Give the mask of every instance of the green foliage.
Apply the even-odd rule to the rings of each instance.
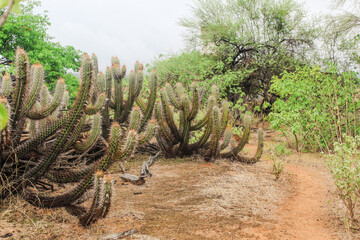
[[[181,82],[185,86],[190,86],[193,81],[199,82],[198,83],[201,88],[203,84],[208,84],[209,88],[206,88],[209,90],[212,85],[205,82],[210,79],[215,75],[217,70],[221,70],[217,64],[216,60],[210,56],[202,54],[198,51],[192,51],[190,52],[183,52],[179,54],[174,54],[167,56],[162,55],[155,60],[153,64],[159,75],[160,83],[163,86],[166,82],[170,82],[174,86],[177,82]]]
[[[61,78],[63,78],[66,84],[67,91],[69,92],[70,102],[71,103],[75,100],[77,93],[77,91],[80,85],[79,79],[75,76],[71,74],[66,74]]]
[[[39,63],[43,65],[45,72],[45,80],[51,90],[54,88],[56,81],[59,77],[68,78],[72,77],[65,77],[68,69],[78,71],[80,64],[81,52],[73,47],[71,46],[61,46],[60,43],[52,42],[53,38],[48,33],[48,28],[50,25],[49,19],[47,15],[43,13],[35,13],[36,7],[40,5],[39,1],[28,0],[23,6],[22,13],[17,15],[11,13],[7,20],[7,21],[0,30],[0,65],[3,64],[8,66],[12,66],[15,57],[14,53],[17,47],[20,46],[26,51],[30,59],[30,64]],[[70,95],[74,98],[75,91],[70,91]]]
[[[238,98],[237,93],[238,89],[245,93],[247,100],[256,101],[260,100],[261,109],[264,102],[272,104],[275,100],[276,96],[268,93],[273,76],[279,76],[284,69],[293,69],[296,64],[303,63],[306,51],[310,49],[314,36],[314,29],[306,23],[304,10],[299,4],[292,0],[281,1],[273,0],[255,0],[243,1],[231,0],[227,1],[213,0],[195,0],[192,17],[181,19],[180,24],[188,29],[188,45],[212,56],[218,61],[223,63],[222,72],[226,78],[222,81],[230,83],[226,93],[228,100],[236,104]],[[230,92],[235,89],[235,93]]]
[[[360,194],[360,172],[359,153],[360,140],[359,136],[353,137],[345,136],[345,141],[342,143],[334,143],[334,153],[327,156],[328,160],[328,164],[336,186],[337,188],[339,197],[341,198],[348,210],[351,223],[355,220],[355,214],[356,208]]]
[[[272,167],[273,173],[275,177],[275,178],[277,181],[280,177],[284,169],[285,162],[280,158],[276,157],[273,157]]]
[[[359,122],[357,119],[357,110],[360,105],[357,87],[360,82],[355,73],[351,72],[345,72],[339,73],[336,68],[332,68],[326,73],[316,66],[305,66],[301,67],[297,67],[295,72],[283,72],[281,78],[275,77],[272,82],[271,92],[279,96],[273,106],[273,112],[270,113],[268,119],[272,127],[276,130],[281,130],[288,137],[290,133],[295,138],[295,143],[288,143],[299,152],[306,145],[311,150],[315,150],[320,149],[324,151],[328,151],[333,148],[333,144],[339,140],[344,133],[349,135],[354,136],[358,133]]]
[[[284,142],[285,143],[280,144],[282,143],[276,144],[274,146],[274,153],[279,157],[285,155],[285,156],[289,156],[291,153],[291,151],[286,148],[286,143]]]

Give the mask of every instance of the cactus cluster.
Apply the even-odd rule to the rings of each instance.
[[[246,117],[244,132],[240,142],[237,144],[232,136],[232,130],[228,123],[230,111],[228,101],[222,101],[221,108],[218,106],[219,90],[217,86],[212,86],[212,95],[208,98],[206,109],[200,110],[200,96],[197,85],[195,82],[191,85],[190,94],[187,94],[185,89],[181,83],[176,84],[175,89],[168,83],[160,90],[161,104],[156,104],[155,114],[160,129],[156,136],[159,145],[163,153],[168,157],[185,156],[187,155],[200,154],[208,160],[214,159],[219,157],[224,158],[232,158],[242,162],[253,163],[259,160],[262,152],[262,130],[260,129],[258,133],[258,149],[256,155],[251,158],[238,155],[243,148],[248,140],[250,131],[250,118]],[[190,143],[190,137],[196,131],[201,133],[199,138],[195,143]],[[196,119],[198,112],[203,112],[205,116],[200,119]]]
[[[157,96],[157,75],[155,70],[149,75],[148,92],[142,92],[145,76],[142,65],[137,62],[133,70],[126,76],[126,66],[121,67],[118,58],[112,58],[112,67],[107,69],[105,74],[99,72],[96,55],[83,54],[80,72],[80,86],[75,102],[69,107],[69,96],[63,79],[59,79],[52,95],[44,84],[44,70],[40,64],[35,64],[30,67],[28,56],[20,47],[16,52],[16,73],[15,78],[5,74],[2,79],[0,94],[0,102],[6,106],[10,120],[8,126],[0,132],[0,200],[12,194],[18,193],[31,204],[42,207],[65,207],[71,213],[78,216],[81,224],[87,226],[101,218],[105,217],[109,210],[111,198],[111,182],[104,173],[114,162],[123,160],[133,154],[135,148],[148,142],[156,133],[156,140],[163,154],[167,157],[179,157],[196,154],[200,154],[207,160],[218,158],[231,158],[242,162],[253,163],[259,160],[262,152],[262,129],[258,133],[258,147],[256,155],[250,158],[239,155],[248,140],[250,131],[250,118],[246,116],[243,136],[239,142],[234,141],[232,129],[228,126],[230,111],[228,102],[224,101],[218,105],[219,91],[215,85],[204,109],[201,108],[201,96],[196,83],[192,84],[189,92],[179,83],[174,88],[168,83],[162,88],[155,109],[155,119],[151,120]],[[137,182],[143,183],[145,177],[151,176],[149,166],[156,160],[152,159],[143,165],[141,174]],[[80,204],[92,196],[91,206],[87,209]],[[195,131],[199,137],[195,142],[189,142]],[[65,193],[62,188],[65,184],[71,185]]]
[[[103,114],[104,118],[102,129],[103,138],[108,139],[108,131],[111,121],[115,121],[122,124],[128,121],[130,113],[134,106],[135,102],[138,104],[142,113],[142,116],[138,124],[138,132],[143,132],[145,129],[148,122],[152,115],[157,92],[157,75],[155,71],[151,73],[149,81],[149,88],[150,92],[146,103],[140,95],[142,89],[144,80],[143,65],[138,62],[135,63],[134,70],[131,71],[127,77],[127,86],[124,86],[124,80],[126,73],[126,67],[124,66],[120,67],[120,63],[118,58],[114,57],[112,59],[112,66],[107,68],[105,76],[106,86],[106,96],[109,101],[105,106]],[[112,109],[113,111],[113,119],[110,118]]]
[[[106,140],[101,136],[104,125],[101,116],[107,105],[107,91],[111,81],[106,81],[105,76],[97,71],[97,60],[95,54],[90,58],[87,54],[83,54],[80,72],[80,87],[77,97],[70,110],[66,110],[68,102],[68,95],[65,90],[65,83],[63,79],[58,80],[54,93],[50,94],[48,88],[43,84],[44,76],[44,70],[40,64],[30,65],[25,51],[19,48],[16,52],[16,75],[14,81],[7,73],[2,77],[1,94],[2,102],[6,104],[10,119],[8,126],[0,134],[0,200],[12,194],[18,193],[31,204],[42,207],[65,207],[77,210],[81,224],[87,226],[98,219],[105,216],[110,207],[111,187],[110,181],[105,180],[104,173],[113,162],[122,160],[131,155],[137,144],[142,144],[152,137],[155,131],[156,121],[150,121],[140,130],[141,123],[147,122],[150,114],[145,121],[145,116],[139,107],[131,108],[140,91],[142,78],[139,67],[133,74],[135,78],[135,87],[129,86],[128,101],[123,101],[119,108],[124,113],[119,115],[122,121],[127,123],[126,127],[121,127],[118,121],[110,120],[108,135]],[[93,186],[93,204],[88,210],[76,204]],[[61,189],[62,184],[78,184],[66,192]],[[110,79],[116,80],[116,63]],[[149,109],[152,101],[148,100]]]

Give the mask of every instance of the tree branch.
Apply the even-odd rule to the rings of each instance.
[[[0,28],[4,25],[8,17],[13,6],[15,2],[15,0],[9,0],[9,2],[7,8],[4,13],[0,16]]]

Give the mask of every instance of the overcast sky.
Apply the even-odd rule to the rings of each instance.
[[[150,63],[154,57],[171,52],[177,52],[184,48],[182,34],[185,30],[177,24],[178,19],[182,17],[190,16],[192,0],[109,0],[105,1],[93,0],[42,0],[42,9],[48,10],[48,15],[52,24],[49,30],[50,34],[55,37],[55,41],[59,42],[63,45],[71,45],[89,54],[94,53],[98,56],[100,69],[102,72],[110,63],[111,56],[118,56],[120,60],[121,64],[125,64],[131,68],[134,62],[138,60],[143,63]],[[304,6],[315,14],[329,9],[331,0],[306,0]],[[300,2],[304,2],[304,0],[297,0]]]

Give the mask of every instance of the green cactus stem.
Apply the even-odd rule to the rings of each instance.
[[[93,76],[93,67],[90,58],[87,54],[84,54],[82,60],[82,64],[80,72],[81,84],[79,92],[77,98],[73,107],[69,114],[69,116],[57,138],[56,141],[50,150],[48,155],[43,159],[34,167],[28,171],[24,175],[24,179],[35,179],[43,174],[48,168],[56,159],[61,152],[63,147],[66,143],[68,138],[72,133],[81,118],[84,109],[87,103],[89,96],[90,88]]]
[[[1,94],[6,98],[8,98],[13,90],[13,88],[11,78],[6,72],[2,78],[1,90]]]
[[[260,129],[258,131],[258,143],[257,150],[254,156],[255,157],[248,157],[240,155],[237,155],[235,159],[236,160],[240,162],[249,164],[253,164],[259,161],[262,154],[263,148],[263,131],[264,130]]]
[[[99,205],[102,205],[103,200],[102,200],[104,193],[104,184],[103,179],[104,175],[103,171],[97,171],[95,174],[94,187],[94,191],[93,200],[91,205],[88,211],[79,218],[79,222],[84,226],[88,227],[89,225],[97,220],[96,217],[96,212],[98,211],[99,207]],[[101,209],[103,207],[101,206],[100,206]]]
[[[140,96],[137,99],[137,103],[142,110],[143,112],[143,116],[140,124],[139,131],[140,132],[144,131],[147,122],[151,117],[153,112],[154,106],[156,100],[157,88],[157,84],[158,78],[157,74],[155,70],[153,70],[150,75],[149,86],[150,91],[146,106],[145,107],[145,103],[143,104],[139,104],[139,102],[140,102],[144,103]]]
[[[107,140],[109,136],[110,124],[110,110],[109,103],[111,99],[112,79],[112,75],[111,70],[109,67],[106,69],[105,80],[105,91],[107,99],[107,100],[105,103],[103,112],[102,131],[102,135],[105,140]]]
[[[249,116],[247,114],[245,117],[245,127],[240,143],[235,147],[230,150],[230,151],[224,153],[223,152],[221,156],[224,158],[234,157],[238,155],[239,152],[243,149],[245,145],[248,141],[250,132],[250,122],[251,120]]]
[[[100,134],[101,124],[101,117],[99,113],[95,115],[94,114],[92,126],[90,134],[88,138],[81,142],[78,142],[74,144],[74,149],[78,150],[79,151],[85,151],[93,146],[97,140]]]
[[[54,96],[51,103],[49,105],[45,106],[38,110],[31,110],[27,113],[27,117],[30,119],[35,120],[39,120],[44,118],[48,116],[54,112],[58,107],[61,103],[62,98],[63,98],[65,87],[65,82],[64,80],[60,78],[57,83],[55,90]],[[47,92],[46,91],[45,88],[43,91]],[[48,97],[44,97],[45,100]]]
[[[12,111],[10,117],[10,125],[11,137],[12,141],[15,146],[19,144],[22,130],[24,127],[25,119],[22,115],[22,110],[26,104],[25,99],[28,99],[28,94],[27,90],[29,86],[30,76],[30,66],[28,57],[23,49],[17,48],[15,55],[15,59],[16,83],[14,92],[12,100],[13,104]],[[21,131],[16,131],[16,129],[21,129]]]
[[[37,97],[40,91],[44,77],[44,72],[43,67],[39,64],[34,64],[31,68],[31,73],[30,78],[32,85],[28,99],[27,98],[26,103],[24,106],[22,110],[22,114],[27,114],[29,110],[33,107],[37,99]]]
[[[92,186],[94,178],[94,172],[97,170],[101,170],[103,171],[107,169],[115,157],[115,154],[118,148],[121,136],[121,129],[119,124],[114,123],[111,128],[110,138],[110,142],[105,156],[101,159],[98,162],[91,170],[92,171],[87,172],[85,176],[77,176],[82,179],[76,187],[65,193],[57,196],[45,196],[39,195],[35,192],[31,191],[25,191],[23,197],[30,203],[36,206],[45,207],[62,207],[67,205],[73,202],[82,196],[88,188]],[[69,175],[74,178],[71,171]],[[53,175],[56,176],[56,174]]]
[[[101,93],[98,97],[96,103],[92,105],[86,107],[85,112],[87,115],[91,115],[95,114],[101,110],[99,109],[102,109],[104,105],[106,100],[106,96],[105,93]]]
[[[168,82],[160,92],[161,104],[157,104],[155,108],[155,115],[159,128],[159,133],[155,135],[161,150],[166,157],[185,156],[196,154],[201,154],[205,159],[209,161],[219,157],[237,159],[239,153],[244,147],[248,140],[250,131],[250,119],[247,115],[245,118],[245,127],[243,136],[239,144],[235,145],[228,149],[232,136],[232,127],[227,127],[230,113],[229,103],[223,100],[220,108],[218,104],[219,90],[217,86],[212,86],[212,94],[208,99],[207,107],[204,109],[200,109],[200,95],[195,82],[190,86],[191,94],[186,94],[185,88],[179,83],[176,84],[174,91]],[[190,136],[194,136],[193,131],[197,131],[196,135],[201,136],[194,142],[189,145]],[[261,153],[260,148],[255,158],[249,159],[249,162],[255,162],[260,158]],[[203,113],[205,116],[196,118],[199,113]],[[179,118],[175,120],[175,116]]]
[[[156,121],[157,120],[153,119],[151,120],[150,120],[145,131],[141,133],[140,133],[138,141],[138,145],[142,145],[147,142],[154,136],[156,129]]]

